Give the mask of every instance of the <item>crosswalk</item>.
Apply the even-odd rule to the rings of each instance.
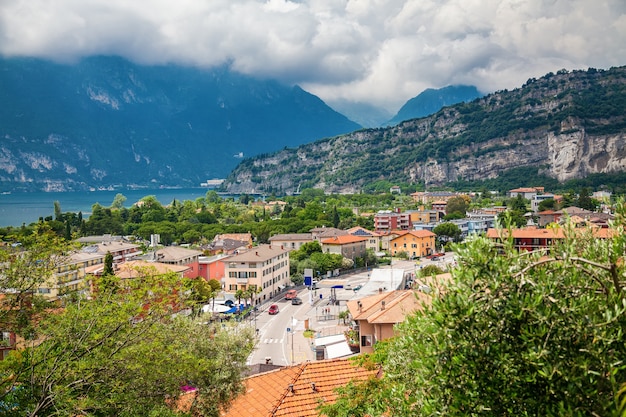
[[[267,344],[281,344],[285,341],[284,340],[283,338],[279,339],[267,338],[269,339],[264,339],[263,338],[262,343]]]

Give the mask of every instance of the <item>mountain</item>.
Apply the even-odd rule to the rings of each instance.
[[[483,95],[473,86],[457,85],[459,86],[449,86],[438,89],[427,89],[415,97],[407,101],[401,108],[395,116],[380,126],[392,126],[406,120],[424,117],[435,113],[444,107],[463,102],[469,102]]]
[[[354,121],[363,127],[379,127],[392,117],[392,113],[386,110],[367,103],[357,102],[353,102],[345,100],[336,100],[331,102],[327,102],[332,108]]]
[[[470,102],[446,107],[431,116],[406,121],[392,127],[361,130],[334,138],[328,138],[264,156],[245,160],[233,171],[223,185],[228,192],[259,192],[290,193],[305,188],[319,188],[329,192],[359,193],[368,185],[380,180],[409,184],[441,185],[461,180],[481,180],[495,178],[504,173],[525,167],[561,181],[584,177],[594,173],[613,173],[626,171],[626,66],[609,69],[550,73],[538,79],[531,78],[521,88],[496,92]],[[520,178],[520,186],[524,185],[524,178]]]
[[[234,73],[225,67],[211,70],[170,65],[162,66],[140,66],[118,57],[100,56],[87,58],[70,65],[29,58],[0,58],[0,187],[0,191],[59,191],[101,188],[196,186],[210,178],[223,178],[245,157],[273,151],[356,130],[361,126],[333,110],[317,97],[296,86],[285,86],[271,80],[260,80]]]

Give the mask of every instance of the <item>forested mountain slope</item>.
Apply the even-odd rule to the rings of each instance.
[[[537,79],[530,79],[520,88],[510,91],[500,91],[472,101],[444,108],[432,116],[406,121],[394,127],[362,130],[242,161],[227,179],[225,189],[230,192],[273,192],[277,194],[296,192],[299,188],[314,187],[331,192],[359,192],[366,184],[379,180],[438,185],[459,180],[473,180],[493,178],[512,168],[535,167],[539,172],[563,181],[574,178],[581,178],[593,173],[626,172],[626,66],[607,70],[559,71]]]
[[[322,100],[296,86],[286,86],[271,80],[260,80],[232,72],[227,67],[210,70],[172,65],[142,66],[114,56],[88,57],[74,64],[61,64],[30,58],[0,58],[0,191],[60,191],[118,187],[197,186],[208,179],[225,177],[244,156],[251,156],[313,141],[317,139],[353,131],[361,127],[326,105]]]

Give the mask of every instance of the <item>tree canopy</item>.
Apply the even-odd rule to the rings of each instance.
[[[115,285],[98,285],[92,299],[65,299],[64,305],[39,303],[45,307],[36,311],[35,319],[27,322],[11,321],[9,315],[3,315],[0,324],[5,330],[15,330],[19,335],[29,331],[23,349],[16,350],[0,363],[0,406],[6,408],[3,415],[28,416],[136,416],[165,415],[181,396],[187,395],[183,387],[194,388],[189,413],[206,416],[218,416],[220,408],[226,406],[242,389],[241,377],[254,344],[254,336],[250,328],[213,327],[173,313],[185,311],[188,297],[180,277],[175,274],[156,274],[155,270],[147,268],[139,271],[139,278],[118,280]],[[48,269],[31,270],[28,278],[36,282],[45,279]]]
[[[510,239],[498,245],[482,236],[455,247],[459,267],[452,270],[452,281],[442,292],[433,293],[432,304],[411,315],[398,328],[398,336],[375,347],[375,354],[364,359],[382,367],[384,374],[382,382],[348,386],[337,404],[323,409],[330,415],[354,415],[433,416],[437,415],[562,416],[616,415],[623,406],[618,401],[618,392],[626,381],[626,345],[623,340],[626,329],[625,263],[626,243],[624,205],[620,203],[616,220],[608,239],[596,239],[590,230],[582,231],[564,226],[565,239],[548,250],[534,253],[516,251]]]

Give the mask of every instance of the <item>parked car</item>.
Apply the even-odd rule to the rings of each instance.
[[[362,287],[362,285],[358,284],[360,285],[355,286],[353,289],[354,293],[355,292],[361,289]]]
[[[348,283],[347,283],[345,284],[344,284],[343,288],[346,290],[352,290],[352,285]]]
[[[301,305],[302,303],[302,299],[298,297],[291,299],[291,304],[294,305]]]
[[[279,310],[279,309],[278,305],[274,304],[273,304],[269,307],[268,312],[271,316],[272,315],[278,314]]]

